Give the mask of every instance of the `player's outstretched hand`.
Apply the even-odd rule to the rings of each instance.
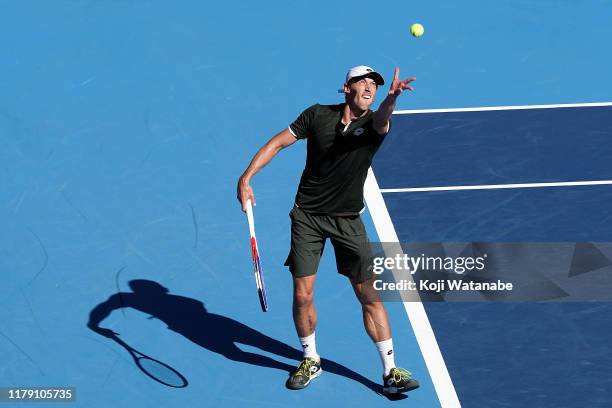
[[[399,72],[400,72],[398,67],[395,68],[394,76],[389,92],[390,95],[399,96],[404,90],[408,90],[412,91],[414,89],[409,84],[417,78],[413,77],[403,80],[399,80]]]

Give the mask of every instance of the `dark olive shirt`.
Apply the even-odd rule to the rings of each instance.
[[[341,123],[344,105],[323,105],[315,104],[304,111],[288,128],[297,139],[307,139],[307,156],[305,168],[302,174],[296,197],[296,205],[306,211],[312,213],[340,216],[359,214],[364,209],[363,189],[368,169],[376,152],[385,137],[373,129],[373,112],[369,111],[361,117],[355,119],[347,126]]]

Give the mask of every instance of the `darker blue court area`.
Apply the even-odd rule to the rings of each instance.
[[[612,238],[609,224],[612,219],[609,205],[612,201],[612,186],[577,186],[575,187],[556,187],[511,189],[402,193],[390,193],[384,194],[386,204],[394,222],[406,227],[398,228],[397,233],[401,241],[483,241],[487,242],[554,241],[574,242],[579,241],[592,241],[609,242]]]
[[[448,112],[394,115],[393,129],[375,160],[375,167],[380,188],[397,188],[520,183],[595,180],[612,180],[612,168],[609,159],[612,155],[612,144],[609,139],[612,132],[612,106],[538,109]]]
[[[612,402],[612,351],[609,340],[612,333],[612,304],[603,303],[426,303],[426,310],[463,407],[609,407]],[[373,167],[381,188],[422,187],[611,179],[612,172],[609,158],[612,152],[612,109],[608,106],[575,108],[429,113],[395,115],[393,132],[382,147]],[[612,241],[611,214],[612,186],[587,186],[428,192],[382,193],[400,241],[450,242],[455,241],[503,242],[554,241]]]

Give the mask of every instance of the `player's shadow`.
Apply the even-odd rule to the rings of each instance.
[[[269,353],[298,361],[302,360],[302,352],[284,343],[266,335],[240,322],[225,316],[208,312],[201,301],[178,295],[170,294],[169,290],[156,282],[148,280],[131,280],[129,285],[133,292],[123,292],[112,295],[109,299],[95,307],[90,313],[88,328],[106,337],[113,337],[111,330],[100,327],[100,323],[114,310],[129,308],[138,310],[162,321],[172,330],[204,348],[221,355],[231,360],[264,367],[282,370],[288,372],[293,371],[295,367],[261,354],[241,350],[236,344],[248,345]],[[322,367],[324,371],[340,375],[360,383],[380,395],[381,386],[358,373],[340,364],[328,359],[322,359]]]

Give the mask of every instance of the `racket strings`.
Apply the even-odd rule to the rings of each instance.
[[[137,360],[138,365],[144,373],[153,379],[163,384],[171,387],[180,388],[187,386],[187,380],[177,371],[168,365],[154,359],[147,357],[142,357]]]

